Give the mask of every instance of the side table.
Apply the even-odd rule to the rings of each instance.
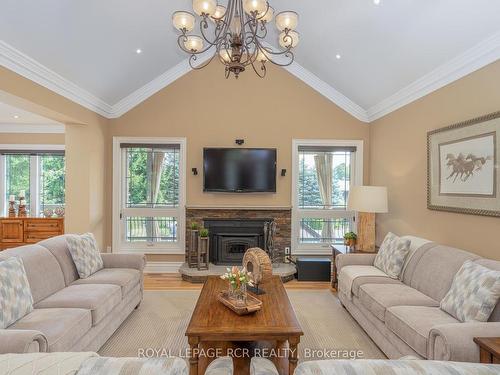
[[[479,337],[475,337],[474,342],[479,346],[480,352],[480,363],[496,364],[500,364],[500,337],[489,337],[483,338]]]
[[[332,275],[331,284],[333,288],[337,289],[338,283],[338,279],[336,263],[336,256],[340,254],[349,254],[351,253],[368,254],[378,253],[378,247],[376,247],[375,252],[369,252],[358,250],[354,247],[355,248],[342,244],[331,244],[332,254]]]

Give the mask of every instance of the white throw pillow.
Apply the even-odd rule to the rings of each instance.
[[[492,313],[500,297],[500,271],[493,270],[471,261],[466,261],[455,276],[450,289],[443,299],[440,304],[440,308],[462,322],[475,321],[486,322]]]
[[[95,239],[92,233],[86,233],[82,235],[66,235],[69,250],[78,272],[81,279],[86,278],[103,268],[103,261]]]
[[[22,259],[16,257],[12,257],[0,262],[0,329],[6,328],[29,313],[33,311],[33,298]]]
[[[390,278],[397,279],[399,278],[404,265],[405,260],[410,250],[410,240],[401,238],[390,232],[386,236],[374,260],[374,266],[386,273]]]

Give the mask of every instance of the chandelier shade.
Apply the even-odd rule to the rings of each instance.
[[[293,63],[295,54],[291,51],[299,44],[299,35],[296,30],[298,23],[298,13],[291,11],[287,11],[276,14],[274,9],[269,4],[267,0],[227,0],[227,7],[217,4],[216,0],[193,0],[193,12],[199,16],[198,21],[194,15],[186,11],[175,12],[172,16],[173,25],[179,31],[178,44],[183,51],[189,54],[189,64],[194,69],[201,69],[209,64],[215,57],[225,66],[225,75],[227,79],[232,73],[237,79],[240,73],[250,68],[262,79],[267,73],[266,62],[281,66],[287,66]],[[276,49],[266,40],[269,26],[275,18],[276,28],[280,31],[278,43],[281,48]],[[200,55],[209,56],[208,60],[198,61]],[[195,29],[200,31],[198,35],[190,33]],[[198,22],[200,27],[195,27]]]
[[[181,31],[184,29],[187,33],[193,30],[195,23],[195,16],[192,14],[188,12],[182,11],[178,11],[172,14],[172,21],[175,28]]]
[[[217,4],[216,0],[193,0],[193,8],[194,12],[200,16],[205,15],[209,16],[214,14],[217,6]]]
[[[284,11],[286,12],[281,12],[276,15],[276,24],[277,28],[281,31],[284,31],[288,29],[290,30],[294,30],[297,28],[298,22],[298,15],[296,12],[290,11]]]
[[[184,42],[184,46],[186,50],[190,52],[195,53],[203,49],[203,41],[202,37],[190,35],[192,36],[188,36]]]

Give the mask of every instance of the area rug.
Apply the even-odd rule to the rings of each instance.
[[[185,290],[181,291],[145,291],[144,300],[138,310],[134,311],[131,315],[99,351],[99,355],[116,357],[145,355],[150,356],[155,352],[159,355],[182,355],[189,346],[184,334],[199,294],[197,290]],[[328,290],[289,290],[288,295],[304,332],[299,348],[301,360],[307,360],[329,358],[385,358],[384,355],[350,315],[341,305],[336,296]]]

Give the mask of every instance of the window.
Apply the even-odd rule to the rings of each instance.
[[[52,145],[41,146],[33,145],[0,145],[0,191],[1,195],[0,214],[4,216],[8,214],[8,202],[10,196],[14,196],[17,202],[21,191],[25,192],[26,207],[29,215],[33,217],[44,217],[44,210],[51,210],[54,214],[55,208],[65,208],[65,163],[64,146]]]
[[[292,237],[293,235],[292,249],[295,254],[317,254],[330,253],[330,244],[342,242],[344,233],[355,229],[354,214],[347,210],[347,199],[351,185],[361,182],[362,170],[362,141],[293,140],[293,160],[294,164],[293,183]]]
[[[183,253],[185,212],[184,203],[184,180],[185,140],[165,140],[161,144],[157,138],[150,143],[132,139],[115,138],[115,158],[114,162],[115,172],[115,191],[121,191],[120,195],[114,202],[114,234],[113,243],[114,251],[129,251]]]

